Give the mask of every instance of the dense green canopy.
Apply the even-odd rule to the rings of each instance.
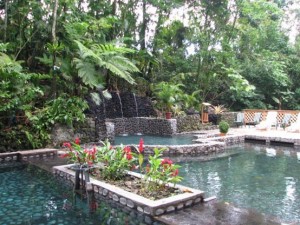
[[[96,0],[0,0],[0,88],[0,113],[2,130],[13,124],[13,119],[25,119],[30,126],[25,129],[27,137],[32,140],[34,135],[38,134],[41,141],[34,143],[34,147],[42,146],[48,138],[48,129],[56,122],[71,124],[75,119],[80,121],[84,119],[83,110],[87,108],[84,97],[90,93],[98,102],[97,93],[104,90],[132,91],[142,95],[159,96],[158,91],[162,81],[181,88],[176,97],[181,103],[176,105],[176,110],[183,111],[193,107],[198,109],[200,102],[209,102],[215,105],[221,104],[232,110],[240,110],[244,108],[267,108],[300,109],[300,56],[300,40],[296,29],[293,33],[288,29],[299,26],[299,15],[300,1],[278,0],[215,0],[187,1],[175,0],[171,1],[151,0],[104,1]]]

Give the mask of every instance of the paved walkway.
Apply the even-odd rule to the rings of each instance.
[[[207,203],[202,204],[198,205],[175,212],[163,215],[158,218],[158,220],[164,223],[171,225],[278,225],[282,224],[275,218],[272,218],[259,213],[254,211],[243,209],[237,208],[232,205],[228,203],[218,202],[214,200]]]

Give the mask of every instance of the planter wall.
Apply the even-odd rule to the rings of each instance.
[[[204,198],[204,192],[202,191],[186,187],[180,185],[176,185],[176,187],[182,190],[188,190],[188,191],[178,195],[154,201],[124,190],[122,188],[91,178],[89,186],[92,186],[92,189],[96,195],[99,195],[103,198],[114,201],[119,203],[125,207],[131,209],[136,210],[146,215],[155,216],[161,215],[165,213],[171,212],[176,210],[180,210],[202,202]],[[55,176],[62,177],[68,181],[74,182],[75,171],[68,169],[69,165],[65,165],[63,166],[59,166],[53,167],[53,172]],[[143,175],[137,173],[129,172],[133,176],[141,177]]]

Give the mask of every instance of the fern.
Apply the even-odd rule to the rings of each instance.
[[[109,70],[113,74],[119,77],[124,79],[131,84],[134,84],[135,82],[130,73],[139,72],[139,69],[127,58],[122,54],[135,52],[133,50],[126,48],[122,47],[118,47],[112,44],[95,44],[91,46],[91,49],[85,46],[80,42],[75,40],[79,50],[78,52],[79,58],[75,59],[74,61],[78,70],[78,74],[82,79],[84,83],[90,86],[95,86],[95,82],[97,81],[97,76],[95,67],[103,68]]]

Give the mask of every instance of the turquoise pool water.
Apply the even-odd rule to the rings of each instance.
[[[300,223],[300,162],[296,156],[288,156],[289,152],[285,151],[286,155],[281,151],[281,154],[274,155],[272,151],[267,154],[263,151],[267,147],[247,147],[243,148],[235,148],[231,150],[233,154],[226,157],[208,161],[199,161],[181,162],[180,175],[184,177],[182,184],[188,186],[203,190],[205,193],[206,197],[215,196],[220,200],[232,203],[238,207],[247,208],[251,208],[266,214],[275,216],[287,222],[296,222]]]
[[[86,203],[79,198],[76,199],[76,205],[72,204],[73,200],[72,190],[65,186],[59,185],[52,175],[35,167],[20,165],[15,167],[3,168],[0,169],[0,225],[73,225],[93,225],[106,224],[110,225],[117,224],[128,224],[145,225],[144,218],[132,211],[127,213],[116,207],[112,207],[104,202],[100,204],[96,212],[91,213]],[[154,224],[160,224],[155,222]]]
[[[139,142],[142,137],[145,145],[180,145],[193,144],[193,139],[195,139],[196,138],[192,135],[184,135],[164,136],[144,135],[131,135],[127,136],[116,136],[115,139],[114,144],[117,145],[123,144],[125,145],[129,144],[133,144],[137,145]]]

